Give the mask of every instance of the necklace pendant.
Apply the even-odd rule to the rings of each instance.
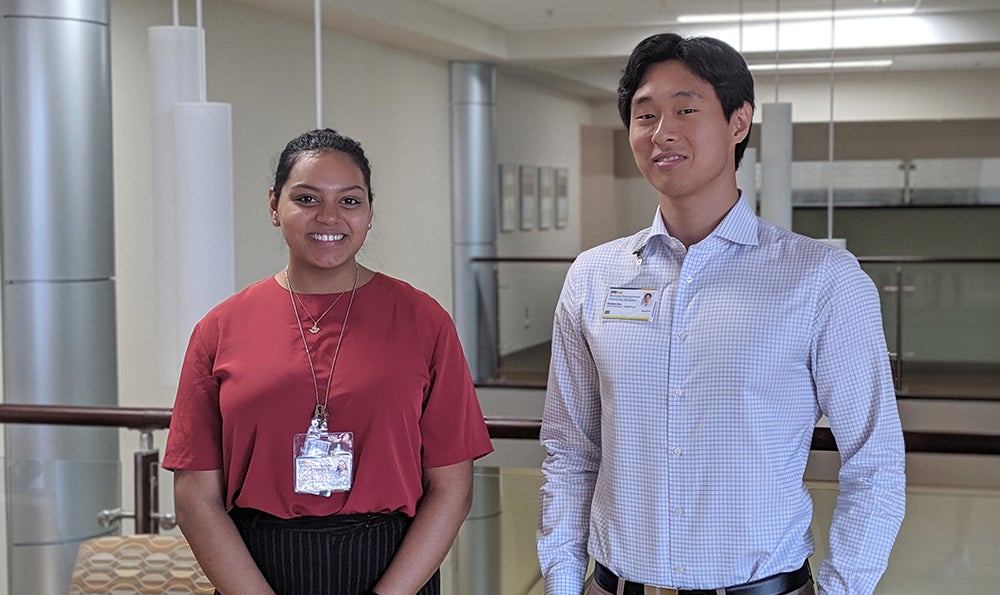
[[[310,329],[309,327],[309,332],[313,334],[317,334],[320,330],[318,326],[314,324]]]

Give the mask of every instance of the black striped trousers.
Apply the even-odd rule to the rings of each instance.
[[[235,508],[230,513],[251,555],[274,591],[279,595],[358,595],[371,589],[386,570],[408,529],[411,519],[403,513],[339,515],[282,519],[256,510]],[[417,595],[440,595],[440,575],[437,571],[430,581],[419,590]]]

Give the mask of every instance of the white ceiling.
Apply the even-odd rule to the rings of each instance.
[[[875,59],[892,60],[882,71],[976,69],[988,76],[1000,77],[1000,0],[322,0],[323,26],[448,60],[482,60],[496,63],[501,71],[549,85],[590,99],[614,98],[620,72],[629,52],[641,38],[656,32],[674,31],[683,35],[704,34],[724,39],[743,51],[750,64]],[[745,14],[816,10],[872,9],[876,8],[914,8],[913,14],[906,16],[823,17],[810,20],[750,21],[713,24],[678,24],[680,15],[730,13]],[[313,22],[313,0],[230,0]],[[781,70],[781,78],[817,71]],[[771,76],[755,71],[755,77]]]

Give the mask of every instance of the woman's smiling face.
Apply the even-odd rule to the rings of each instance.
[[[317,278],[317,274],[324,276],[354,276],[355,256],[364,243],[373,214],[368,188],[361,170],[350,156],[340,151],[323,150],[302,155],[292,168],[279,196],[270,191],[270,205],[273,223],[281,228],[283,237],[289,249],[289,273],[293,279]]]

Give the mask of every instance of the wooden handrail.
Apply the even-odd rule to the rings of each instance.
[[[990,257],[932,257],[905,255],[873,256],[856,256],[857,260],[861,263],[937,264],[1000,264],[1000,258]],[[494,257],[471,257],[468,261],[476,263],[572,263],[576,257],[508,257],[496,256]]]
[[[172,410],[167,408],[90,407],[82,406],[0,404],[0,423],[35,424],[120,427],[136,430],[159,430],[168,429]],[[1000,455],[1000,435],[903,431],[907,452],[918,453]],[[510,439],[539,440],[541,420],[532,418],[487,417],[486,422],[490,437],[494,439]],[[836,451],[836,444],[832,433],[828,427],[817,427],[813,435],[811,449],[819,451]]]
[[[127,428],[137,430],[159,430],[168,429],[172,410],[167,408],[140,408],[51,405],[0,404],[0,423],[91,426]]]

